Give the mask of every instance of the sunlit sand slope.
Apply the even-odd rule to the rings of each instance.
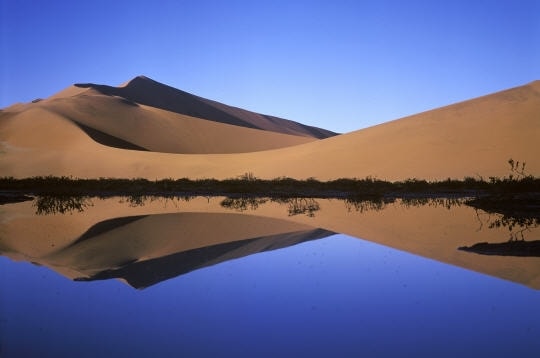
[[[290,147],[249,153],[225,154],[179,154],[161,153],[147,147],[167,145],[167,137],[149,135],[147,143],[143,134],[148,129],[100,122],[91,116],[79,116],[80,122],[71,119],[65,105],[60,110],[53,105],[40,102],[27,105],[24,110],[4,110],[0,115],[0,173],[20,177],[39,175],[72,175],[78,177],[144,177],[149,179],[174,177],[207,178],[229,178],[248,172],[254,173],[256,177],[271,178],[285,176],[297,178],[314,177],[321,180],[373,176],[383,179],[394,180],[411,178],[440,179],[474,176],[488,177],[509,175],[508,158],[527,163],[526,172],[535,175],[540,175],[540,159],[538,155],[540,136],[540,80],[530,84],[411,116],[362,130]],[[120,149],[98,143],[81,128],[80,123],[108,130],[115,138],[150,150],[140,151]],[[114,111],[116,107],[129,107],[133,111],[146,111],[161,117],[164,110],[128,103],[123,99],[109,96],[102,98],[89,88],[99,100],[115,103],[107,107],[106,111]],[[234,142],[250,142],[250,135],[234,136]],[[202,143],[211,130],[200,133]]]
[[[170,153],[198,154],[251,152],[272,149],[301,144],[316,140],[316,138],[303,135],[292,135],[217,122],[175,113],[135,103],[120,97],[104,95],[93,89],[78,91],[76,87],[72,87],[49,99],[26,105],[21,105],[6,109],[0,116],[0,130],[8,126],[8,122],[16,121],[35,122],[36,126],[44,125],[61,120],[77,125],[87,136],[103,145],[118,148]],[[61,140],[55,132],[46,131],[40,133],[42,145],[46,148],[47,141],[54,145]],[[20,132],[19,136],[25,136],[27,132]],[[35,110],[40,110],[39,115]]]

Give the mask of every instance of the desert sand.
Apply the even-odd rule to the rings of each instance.
[[[540,158],[537,154],[540,135],[540,81],[341,135],[289,121],[256,114],[203,99],[139,76],[122,87],[86,84],[73,86],[52,97],[38,102],[4,108],[0,114],[0,172],[3,176],[24,177],[43,175],[86,177],[201,178],[231,178],[249,172],[260,178],[292,177],[299,179],[314,177],[320,180],[373,177],[388,180],[419,178],[431,180],[450,178],[504,176],[509,174],[507,160],[511,158],[527,163],[527,173],[540,175]],[[188,109],[182,113],[174,97],[189,104]],[[209,116],[214,119],[196,118],[197,114]]]

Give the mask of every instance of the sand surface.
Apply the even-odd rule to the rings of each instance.
[[[526,85],[414,115],[376,126],[341,135],[318,139],[305,133],[291,134],[297,128],[284,122],[279,124],[288,134],[277,132],[268,128],[254,128],[256,121],[243,127],[241,115],[235,124],[197,118],[165,109],[167,105],[161,104],[160,108],[134,102],[118,95],[106,95],[107,91],[96,85],[71,88],[40,102],[10,107],[0,112],[0,173],[7,176],[24,177],[39,175],[71,175],[77,177],[214,178],[230,178],[249,172],[260,178],[293,177],[298,179],[313,177],[323,180],[345,177],[362,178],[369,176],[390,180],[413,178],[435,179],[501,176],[509,175],[508,158],[527,163],[526,170],[529,174],[540,175],[539,141],[540,137],[540,80]],[[140,102],[154,103],[157,94],[153,91],[148,99],[139,98]],[[130,145],[141,150],[120,149]],[[89,134],[88,128],[94,129],[94,139]],[[227,107],[229,117],[235,108]],[[104,87],[118,90],[123,87]]]
[[[305,143],[316,140],[312,137],[286,134],[204,120],[151,107],[133,103],[119,97],[103,95],[92,89],[87,89],[72,96],[61,96],[28,105],[23,109],[8,110],[7,114],[0,116],[2,126],[9,135],[26,137],[30,132],[38,131],[40,138],[25,139],[28,146],[33,144],[47,147],[47,142],[53,145],[66,144],[65,150],[73,149],[62,135],[67,130],[60,127],[74,124],[86,135],[82,141],[88,137],[107,147],[126,149],[136,149],[155,152],[194,154],[252,152],[278,148]],[[69,135],[78,137],[75,133]],[[62,92],[72,93],[68,90]]]

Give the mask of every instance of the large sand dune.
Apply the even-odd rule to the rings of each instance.
[[[76,177],[145,177],[150,179],[171,177],[210,178],[228,178],[252,171],[257,177],[272,178],[283,176],[298,178],[315,177],[322,180],[344,177],[359,178],[370,176],[391,180],[411,178],[442,179],[469,176],[505,176],[509,173],[506,161],[510,158],[526,162],[528,174],[540,175],[539,141],[540,137],[540,81],[346,134],[316,140],[314,133],[298,132],[293,122],[280,122],[281,134],[271,128],[269,123],[278,123],[262,115],[247,120],[242,110],[201,99],[204,108],[221,108],[221,113],[239,113],[235,123],[218,118],[198,119],[181,112],[182,101],[175,103],[162,100],[151,90],[147,96],[145,90],[157,88],[163,91],[163,86],[145,78],[137,78],[121,88],[88,84],[70,88],[44,101],[6,108],[0,114],[0,174],[18,177],[41,175],[72,175]],[[193,96],[165,86],[164,97],[168,99]],[[217,145],[227,149],[216,150]],[[120,148],[142,149],[137,151]],[[203,113],[187,112],[192,115]]]
[[[91,84],[76,84],[75,87],[84,88],[91,88],[106,95],[121,97],[134,102],[177,113],[222,123],[289,134],[320,138],[320,139],[335,135],[336,133],[323,129],[305,125],[300,123],[272,116],[259,114],[239,108],[230,106],[200,97],[157,82],[144,76],[139,76],[119,87]]]
[[[22,117],[26,121],[52,122],[62,120],[75,124],[94,140],[101,144],[122,149],[131,149],[170,153],[198,154],[251,152],[278,148],[305,143],[316,140],[315,136],[304,133],[287,133],[241,125],[231,120],[229,124],[211,119],[194,117],[140,104],[124,97],[110,94],[106,95],[91,87],[87,88],[72,86],[47,99],[26,105],[21,104],[6,109],[0,118]],[[158,88],[147,88],[150,99],[161,95]],[[56,141],[56,133],[41,132],[45,140]],[[293,122],[281,119],[277,123],[286,128]],[[36,108],[42,110],[39,115],[35,115]],[[167,86],[159,84],[153,87],[162,86],[166,90]],[[132,87],[117,88],[118,91]],[[252,113],[254,117],[263,115]],[[144,98],[140,98],[144,103]],[[28,115],[29,110],[32,115]]]

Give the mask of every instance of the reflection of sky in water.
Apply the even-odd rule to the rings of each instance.
[[[7,357],[20,353],[24,356],[150,356],[231,357],[327,357],[388,356],[533,357],[540,351],[540,312],[537,308],[540,292],[526,287],[342,235],[336,236],[226,262],[160,283],[145,290],[138,291],[115,280],[88,282],[72,282],[48,269],[11,261],[0,256],[0,314],[2,353]]]

